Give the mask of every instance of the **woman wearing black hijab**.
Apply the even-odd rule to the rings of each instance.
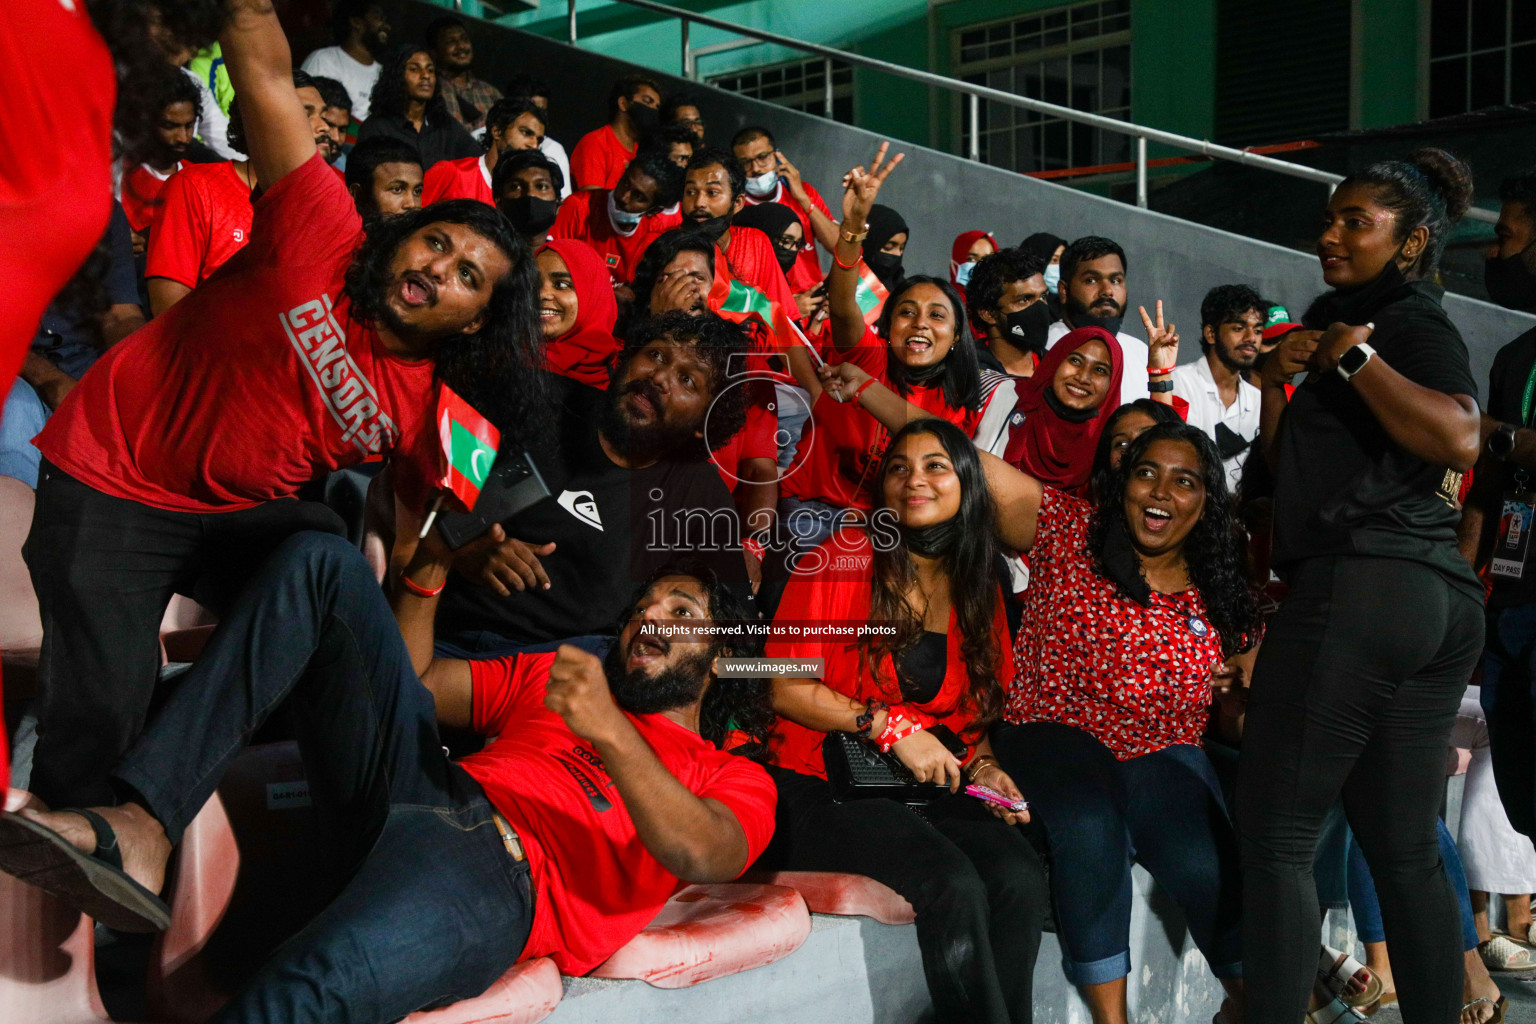
[[[877,204],[871,207],[866,224],[868,232],[863,244],[863,260],[880,280],[888,292],[895,293],[898,285],[905,276],[902,259],[909,240],[909,228],[903,217],[891,207]]]
[[[1039,257],[1046,265],[1043,275],[1046,286],[1046,300],[1053,321],[1061,319],[1060,302],[1058,291],[1060,277],[1060,263],[1068,240],[1047,232],[1037,232],[1024,239],[1018,247],[1022,251]]]
[[[778,263],[787,276],[794,265],[805,242],[804,230],[798,215],[788,207],[777,201],[747,206],[734,216],[732,226],[756,228],[764,232],[773,244]]]

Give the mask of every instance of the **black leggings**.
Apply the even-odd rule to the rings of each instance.
[[[1257,661],[1239,765],[1236,814],[1244,874],[1243,950],[1248,1024],[1293,1024],[1306,1003],[1317,960],[1321,925],[1312,868],[1320,825],[1331,804],[1339,798],[1375,879],[1405,1024],[1441,1024],[1457,1020],[1462,1003],[1463,957],[1457,905],[1439,853],[1436,824],[1445,783],[1444,754],[1462,696],[1483,644],[1482,615],[1478,602],[1426,566],[1405,560],[1357,557],[1319,557],[1296,565],[1289,594],[1271,625]]]
[[[1042,931],[1049,912],[1048,888],[1041,860],[1021,831],[994,818],[973,798],[958,796],[942,799],[917,813],[903,804],[881,798],[835,803],[827,781],[771,767],[779,791],[776,836],[758,866],[779,870],[833,871],[865,875],[890,887],[912,903],[927,984],[938,1022],[981,1024],[1026,1024],[1032,1019],[1032,979]]]

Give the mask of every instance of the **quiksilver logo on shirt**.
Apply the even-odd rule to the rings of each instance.
[[[283,329],[333,417],[343,431],[342,440],[353,444],[366,454],[378,454],[393,446],[399,434],[397,425],[380,409],[377,393],[373,386],[359,370],[346,347],[346,339],[332,313],[332,301],[328,293],[279,315]]]

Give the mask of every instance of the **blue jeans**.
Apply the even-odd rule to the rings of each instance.
[[[1358,844],[1351,839],[1349,846],[1348,877],[1351,908],[1361,942],[1386,942],[1386,934],[1379,901],[1370,869]],[[1464,950],[1475,949],[1479,943],[1465,872],[1457,847],[1442,818],[1437,823],[1440,854],[1458,901]]]
[[[781,527],[793,537],[795,549],[803,551],[813,549],[828,539],[844,523],[845,515],[847,525],[861,524],[867,521],[868,514],[817,500],[804,500],[786,496],[781,498],[778,507]]]
[[[1486,714],[1494,774],[1501,801],[1513,827],[1526,836],[1536,838],[1536,604],[1488,611],[1486,618],[1486,640],[1482,662],[1481,704]]]
[[[218,1022],[328,1020],[343,1011],[354,1024],[384,1024],[421,1009],[480,995],[519,958],[532,922],[532,895],[527,861],[515,861],[503,845],[482,787],[447,757],[438,739],[433,698],[418,679],[387,602],[362,554],[341,537],[306,531],[282,542],[225,614],[203,653],[113,775],[128,797],[144,804],[176,842],[260,724],[283,703],[291,712],[313,799],[323,814],[356,838],[360,867],[338,896],[317,918],[280,948],[214,1020]]]
[[[1201,748],[1181,744],[1122,762],[1088,732],[1055,722],[998,725],[992,732],[992,747],[1002,766],[1020,788],[1046,830],[1051,852],[1051,882],[1067,979],[1076,985],[1102,984],[1130,974],[1129,933],[1132,904],[1131,862],[1139,861],[1184,910],[1190,933],[1219,980],[1242,976],[1240,940],[1240,884],[1236,840],[1212,766]]]
[[[30,441],[42,430],[50,415],[50,411],[32,387],[24,380],[16,378],[0,412],[0,475],[11,476],[36,490],[41,453]]]

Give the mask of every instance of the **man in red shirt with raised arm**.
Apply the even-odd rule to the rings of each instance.
[[[301,489],[335,469],[382,457],[393,462],[398,497],[419,514],[438,464],[433,402],[440,379],[515,438],[534,415],[530,369],[538,364],[537,277],[532,257],[496,211],[474,202],[446,203],[379,223],[368,236],[340,179],[316,151],[314,132],[294,91],[289,48],[269,0],[233,0],[221,47],[236,89],[258,188],[250,243],[199,289],[107,353],[66,399],[35,442],[43,454],[33,526],[24,549],[39,601],[45,639],[39,668],[34,788],[51,804],[101,803],[107,798],[106,773],[143,728],[159,667],[158,625],[172,593],[184,592],[219,610],[274,544],[297,529],[341,530],[340,518],[322,505],[298,500]]]

